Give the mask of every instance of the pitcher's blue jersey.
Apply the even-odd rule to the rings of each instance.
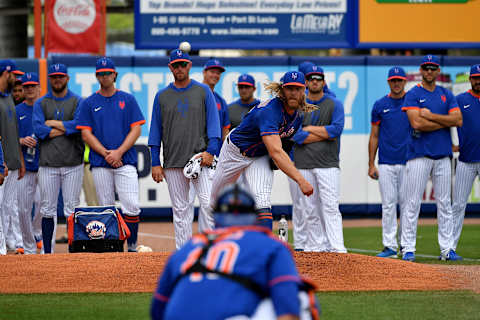
[[[457,129],[459,140],[460,153],[459,160],[463,162],[480,162],[480,127],[479,123],[480,117],[480,96],[475,95],[471,90],[467,91],[467,92],[460,94],[456,97],[461,112],[463,117],[463,125]]]
[[[223,319],[238,315],[251,316],[262,298],[253,291],[233,280],[220,275],[195,273],[185,276],[173,287],[176,279],[196,261],[207,241],[205,234],[197,234],[183,247],[171,256],[160,279],[153,298],[151,311],[153,319]],[[293,258],[288,248],[274,237],[268,230],[260,227],[232,227],[208,232],[220,234],[202,261],[207,268],[241,276],[252,280],[257,284],[269,295],[272,300],[277,316],[289,314],[299,316],[298,286],[300,279]]]
[[[300,128],[303,121],[303,113],[297,110],[291,115],[286,112],[284,108],[283,103],[279,98],[273,98],[262,103],[251,109],[245,116],[240,124],[230,135],[231,140],[240,150],[245,156],[252,157],[259,157],[269,154],[264,143],[261,136],[272,135],[278,135],[283,138],[293,137],[296,131]]]
[[[133,95],[119,90],[118,89],[112,97],[104,97],[98,92],[83,100],[80,106],[80,112],[77,129],[86,129],[91,130],[93,134],[107,150],[113,150],[119,148],[129,133],[132,127],[144,124],[145,120],[136,100]],[[91,167],[104,167],[111,168],[104,158],[92,149],[90,149],[89,159]],[[133,146],[123,154],[122,159],[123,165],[131,165],[136,166],[137,162],[137,153]]]
[[[450,128],[444,128],[429,132],[414,132],[410,125],[409,131],[410,137],[407,149],[407,160],[423,157],[428,157],[434,159],[438,159],[452,155]],[[437,85],[433,92],[425,89],[419,84],[408,91],[405,97],[403,110],[427,108],[433,113],[446,115],[455,110],[458,110],[458,105],[454,95],[448,90]]]
[[[33,105],[27,105],[24,101],[22,103],[16,106],[16,112],[18,125],[19,135],[20,138],[24,138],[33,134]],[[36,172],[38,171],[39,163],[39,144],[37,143],[36,149],[35,156],[33,161],[25,161],[25,167],[27,171]],[[24,159],[28,159],[26,158],[28,146],[21,145],[21,147]]]
[[[376,101],[372,109],[371,116],[371,121],[372,125],[379,125],[378,150],[378,164],[405,164],[406,160],[407,142],[409,138],[409,122],[406,113],[401,110],[404,101],[404,97],[397,99],[391,98],[389,94]]]

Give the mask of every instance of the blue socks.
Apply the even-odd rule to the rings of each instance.
[[[268,228],[268,229],[272,231],[273,227],[273,219],[272,215],[271,210],[270,208],[263,208],[257,210],[257,225]]]
[[[54,228],[54,218],[47,218],[43,217],[42,220],[42,235],[43,239],[44,253],[46,254],[50,254],[51,252],[51,246]]]
[[[124,219],[130,231],[130,236],[127,240],[128,250],[130,252],[136,252],[138,234],[139,218],[138,216],[130,216],[124,215]]]

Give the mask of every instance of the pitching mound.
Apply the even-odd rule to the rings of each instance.
[[[0,293],[39,293],[62,292],[153,292],[160,274],[170,253],[107,253],[101,254],[79,253],[77,254],[63,254],[18,256],[12,255],[0,257]],[[355,254],[309,253],[294,253],[300,273],[314,280],[319,286],[319,291],[358,291],[381,290],[442,290],[473,289],[472,282],[478,282],[479,267],[467,271],[463,265],[458,272],[453,266],[440,266],[417,264],[391,259],[384,259]]]

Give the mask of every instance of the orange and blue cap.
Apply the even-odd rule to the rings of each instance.
[[[172,51],[170,55],[169,64],[171,64],[177,62],[191,62],[190,58],[188,54],[189,53],[183,52],[183,51],[179,49],[176,49]]]
[[[11,72],[17,75],[22,75],[25,73],[20,70],[17,67],[14,61],[10,59],[6,59],[4,60],[0,60],[0,73],[6,70],[6,71]]]
[[[67,67],[63,64],[57,63],[49,66],[48,72],[48,76],[61,75],[67,76]]]
[[[255,80],[252,75],[247,74],[243,74],[239,76],[238,80],[237,85],[243,85],[255,87]]]
[[[470,76],[473,77],[480,77],[480,64],[476,64],[476,65],[471,66],[470,72]]]
[[[440,60],[437,56],[429,54],[430,55],[425,55],[422,60],[421,65],[421,66],[430,64],[431,65],[441,66],[440,65]]]
[[[287,71],[282,78],[282,87],[289,86],[298,86],[305,87],[305,77],[303,73],[298,71]]]
[[[396,66],[389,69],[388,76],[387,80],[397,79],[406,80],[406,74],[403,68],[401,67]]]
[[[39,85],[39,78],[37,74],[38,73],[31,72],[27,72],[21,77],[21,81],[22,85]]]
[[[212,69],[214,68],[218,69],[222,72],[226,71],[221,61],[217,59],[209,59],[206,63],[204,67],[204,70]]]
[[[114,63],[112,59],[108,57],[102,57],[96,60],[96,73],[103,72],[115,72],[115,67]]]

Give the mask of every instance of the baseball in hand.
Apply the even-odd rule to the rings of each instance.
[[[185,41],[183,42],[181,42],[179,46],[179,49],[186,53],[190,52],[191,48],[191,46],[189,42]]]

